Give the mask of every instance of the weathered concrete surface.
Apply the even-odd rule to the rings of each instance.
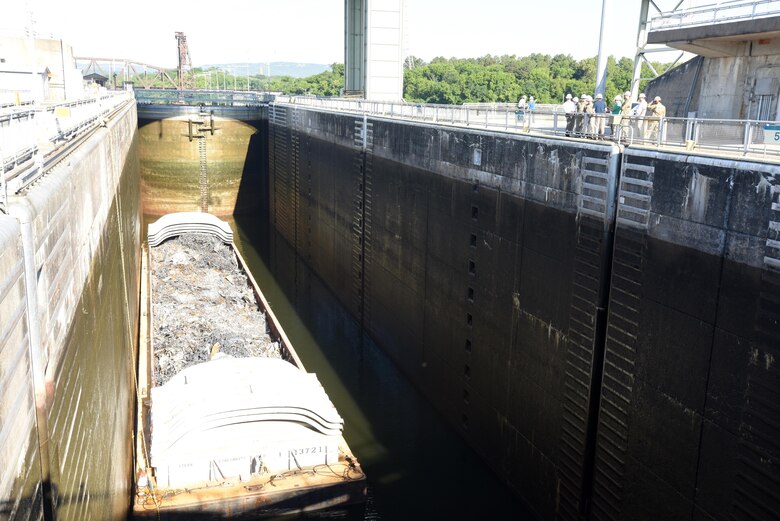
[[[364,126],[362,118],[274,105],[269,112],[271,218],[274,226],[333,290],[383,348],[517,494],[544,519],[575,519],[583,508],[592,390],[598,375],[596,324],[601,320],[597,302],[604,301],[610,224],[608,165],[614,152],[610,146],[510,136],[373,119]]]
[[[17,359],[33,393],[27,397],[22,383],[15,388],[23,417],[37,416],[37,435],[34,426],[30,448],[15,455],[27,476],[4,472],[3,480],[16,480],[27,485],[10,500],[36,504],[35,518],[46,507],[59,519],[125,519],[129,504],[134,357],[138,302],[138,268],[140,235],[136,112],[130,104],[63,161],[20,195],[10,198],[10,215],[19,224],[3,226],[4,231],[16,227],[24,248],[25,296],[30,301],[27,337],[29,358]],[[28,519],[26,511],[8,510],[10,519]],[[2,427],[19,419],[2,415]],[[40,494],[51,494],[40,503]]]
[[[775,165],[628,150],[624,153],[611,284],[604,372],[594,479],[593,519],[655,520],[660,519],[772,519],[780,510],[780,401],[780,371],[775,360],[780,359],[780,242],[780,173]]]
[[[30,353],[26,292],[24,276],[24,255],[19,224],[14,218],[0,214],[0,318],[0,411],[0,466],[3,470],[0,480],[0,517],[7,519],[14,510],[18,519],[37,519],[43,515],[38,442],[35,429],[36,419]]]
[[[705,58],[697,56],[664,74],[654,79],[649,81],[645,91],[650,99],[660,95],[667,110],[667,117],[688,117],[688,112],[697,110],[701,86],[701,69]]]
[[[250,202],[256,201],[260,183],[254,174],[260,171],[259,161],[263,157],[259,142],[255,137],[261,125],[259,121],[244,121],[219,117],[214,118],[215,132],[199,130],[199,125],[193,125],[193,139],[190,139],[190,119],[203,121],[206,127],[210,125],[210,117],[194,114],[158,120],[139,119],[139,145],[141,169],[141,190],[144,213],[154,215],[185,211],[197,211],[201,208],[202,190],[206,190],[207,210],[215,215],[230,215],[251,209]],[[202,164],[207,174],[207,185],[202,184]],[[259,118],[259,109],[255,109],[255,117]]]
[[[745,56],[705,59],[701,75],[702,80],[696,116],[705,118],[744,119],[758,119],[755,105],[757,95],[768,95],[773,97],[774,101],[769,111],[769,119],[776,119],[778,112],[777,98],[780,93],[780,84],[777,80],[780,67],[780,45],[775,45],[775,55]],[[766,91],[761,90],[761,81],[772,83]]]
[[[337,295],[368,332],[507,483],[543,519],[729,519],[747,511],[757,519],[769,519],[780,510],[780,445],[780,383],[776,361],[780,356],[780,175],[777,166],[630,149],[623,153],[601,145],[406,123],[272,105],[269,114],[270,223]]]
[[[756,42],[743,42],[746,47],[750,45],[749,50],[742,55],[725,57],[698,57],[660,76],[648,84],[647,91],[648,97],[661,96],[666,107],[668,117],[689,117],[684,109],[687,104],[688,112],[695,112],[697,117],[713,119],[759,119],[758,107],[760,98],[764,95],[765,113],[761,119],[771,120],[780,119],[780,110],[777,99],[780,92],[780,82],[778,78],[780,67],[780,37],[765,46]],[[726,125],[716,131],[722,137],[730,136],[737,142],[741,142],[744,129],[738,125]]]

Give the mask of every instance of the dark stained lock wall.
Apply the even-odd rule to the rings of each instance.
[[[629,150],[623,156],[609,308],[604,373],[598,430],[592,518],[600,520],[712,519],[777,519],[780,506],[780,373],[775,361],[780,355],[780,198],[780,173],[775,165]]]
[[[493,134],[409,124],[272,105],[269,111],[270,196],[273,225],[342,300],[368,332],[507,483],[544,519],[576,519],[584,508],[588,459],[589,425],[594,425],[591,394],[599,377],[597,326],[604,306],[615,186],[606,174],[617,156],[611,146],[599,145],[578,148],[548,140],[521,139]]]
[[[629,148],[625,150],[580,141],[494,133],[302,109],[280,104],[269,108],[269,192],[272,223],[398,365],[540,519],[649,520],[777,519],[780,507],[780,296],[780,173],[776,165]]]

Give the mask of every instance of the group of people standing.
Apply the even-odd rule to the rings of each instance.
[[[524,127],[529,128],[533,118],[533,113],[536,107],[536,101],[534,96],[527,97],[524,95],[518,100],[516,114],[518,123],[522,123]]]
[[[580,98],[567,93],[563,107],[566,118],[566,136],[573,136],[593,138],[603,138],[605,134],[607,116],[609,112],[607,105],[603,99],[603,94],[598,93],[595,98],[585,93]]]
[[[591,95],[584,94],[580,97],[574,97],[567,93],[563,108],[566,119],[566,136],[584,137],[592,139],[605,139],[607,119],[610,119],[611,135],[616,138],[620,132],[623,138],[629,139],[629,132],[634,139],[644,139],[654,141],[658,138],[659,125],[660,119],[666,117],[666,108],[662,103],[661,96],[655,96],[652,102],[648,104],[644,93],[640,94],[638,102],[633,101],[630,92],[625,92],[623,98],[616,96],[611,111],[601,93],[596,94],[595,100]]]

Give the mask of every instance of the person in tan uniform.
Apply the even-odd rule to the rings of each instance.
[[[584,108],[585,118],[587,122],[585,125],[584,131],[587,133],[586,137],[590,139],[594,139],[596,134],[596,120],[594,107],[593,100],[592,96],[588,95],[586,97],[586,102]]]
[[[585,96],[584,94],[583,96],[578,98],[576,96],[573,101],[574,101],[576,106],[575,125],[575,136],[582,137],[584,131],[583,126],[584,118]]]
[[[621,132],[624,139],[628,139],[628,129],[631,128],[631,118],[633,111],[633,103],[631,99],[631,94],[629,91],[625,91],[623,98],[623,102],[621,106],[620,112],[621,118]]]
[[[652,102],[648,105],[647,110],[648,114],[652,119],[649,120],[646,128],[646,135],[647,139],[654,142],[658,140],[658,135],[660,120],[666,116],[666,107],[662,104],[662,100],[660,96],[655,96]]]

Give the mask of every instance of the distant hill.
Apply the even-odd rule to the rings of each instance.
[[[271,76],[289,76],[297,78],[304,78],[330,70],[330,65],[307,63],[285,62],[271,62]],[[267,73],[268,63],[227,63],[225,64],[211,64],[198,66],[203,69],[214,68],[219,68],[229,72],[230,74],[242,76],[247,74],[252,75]]]

